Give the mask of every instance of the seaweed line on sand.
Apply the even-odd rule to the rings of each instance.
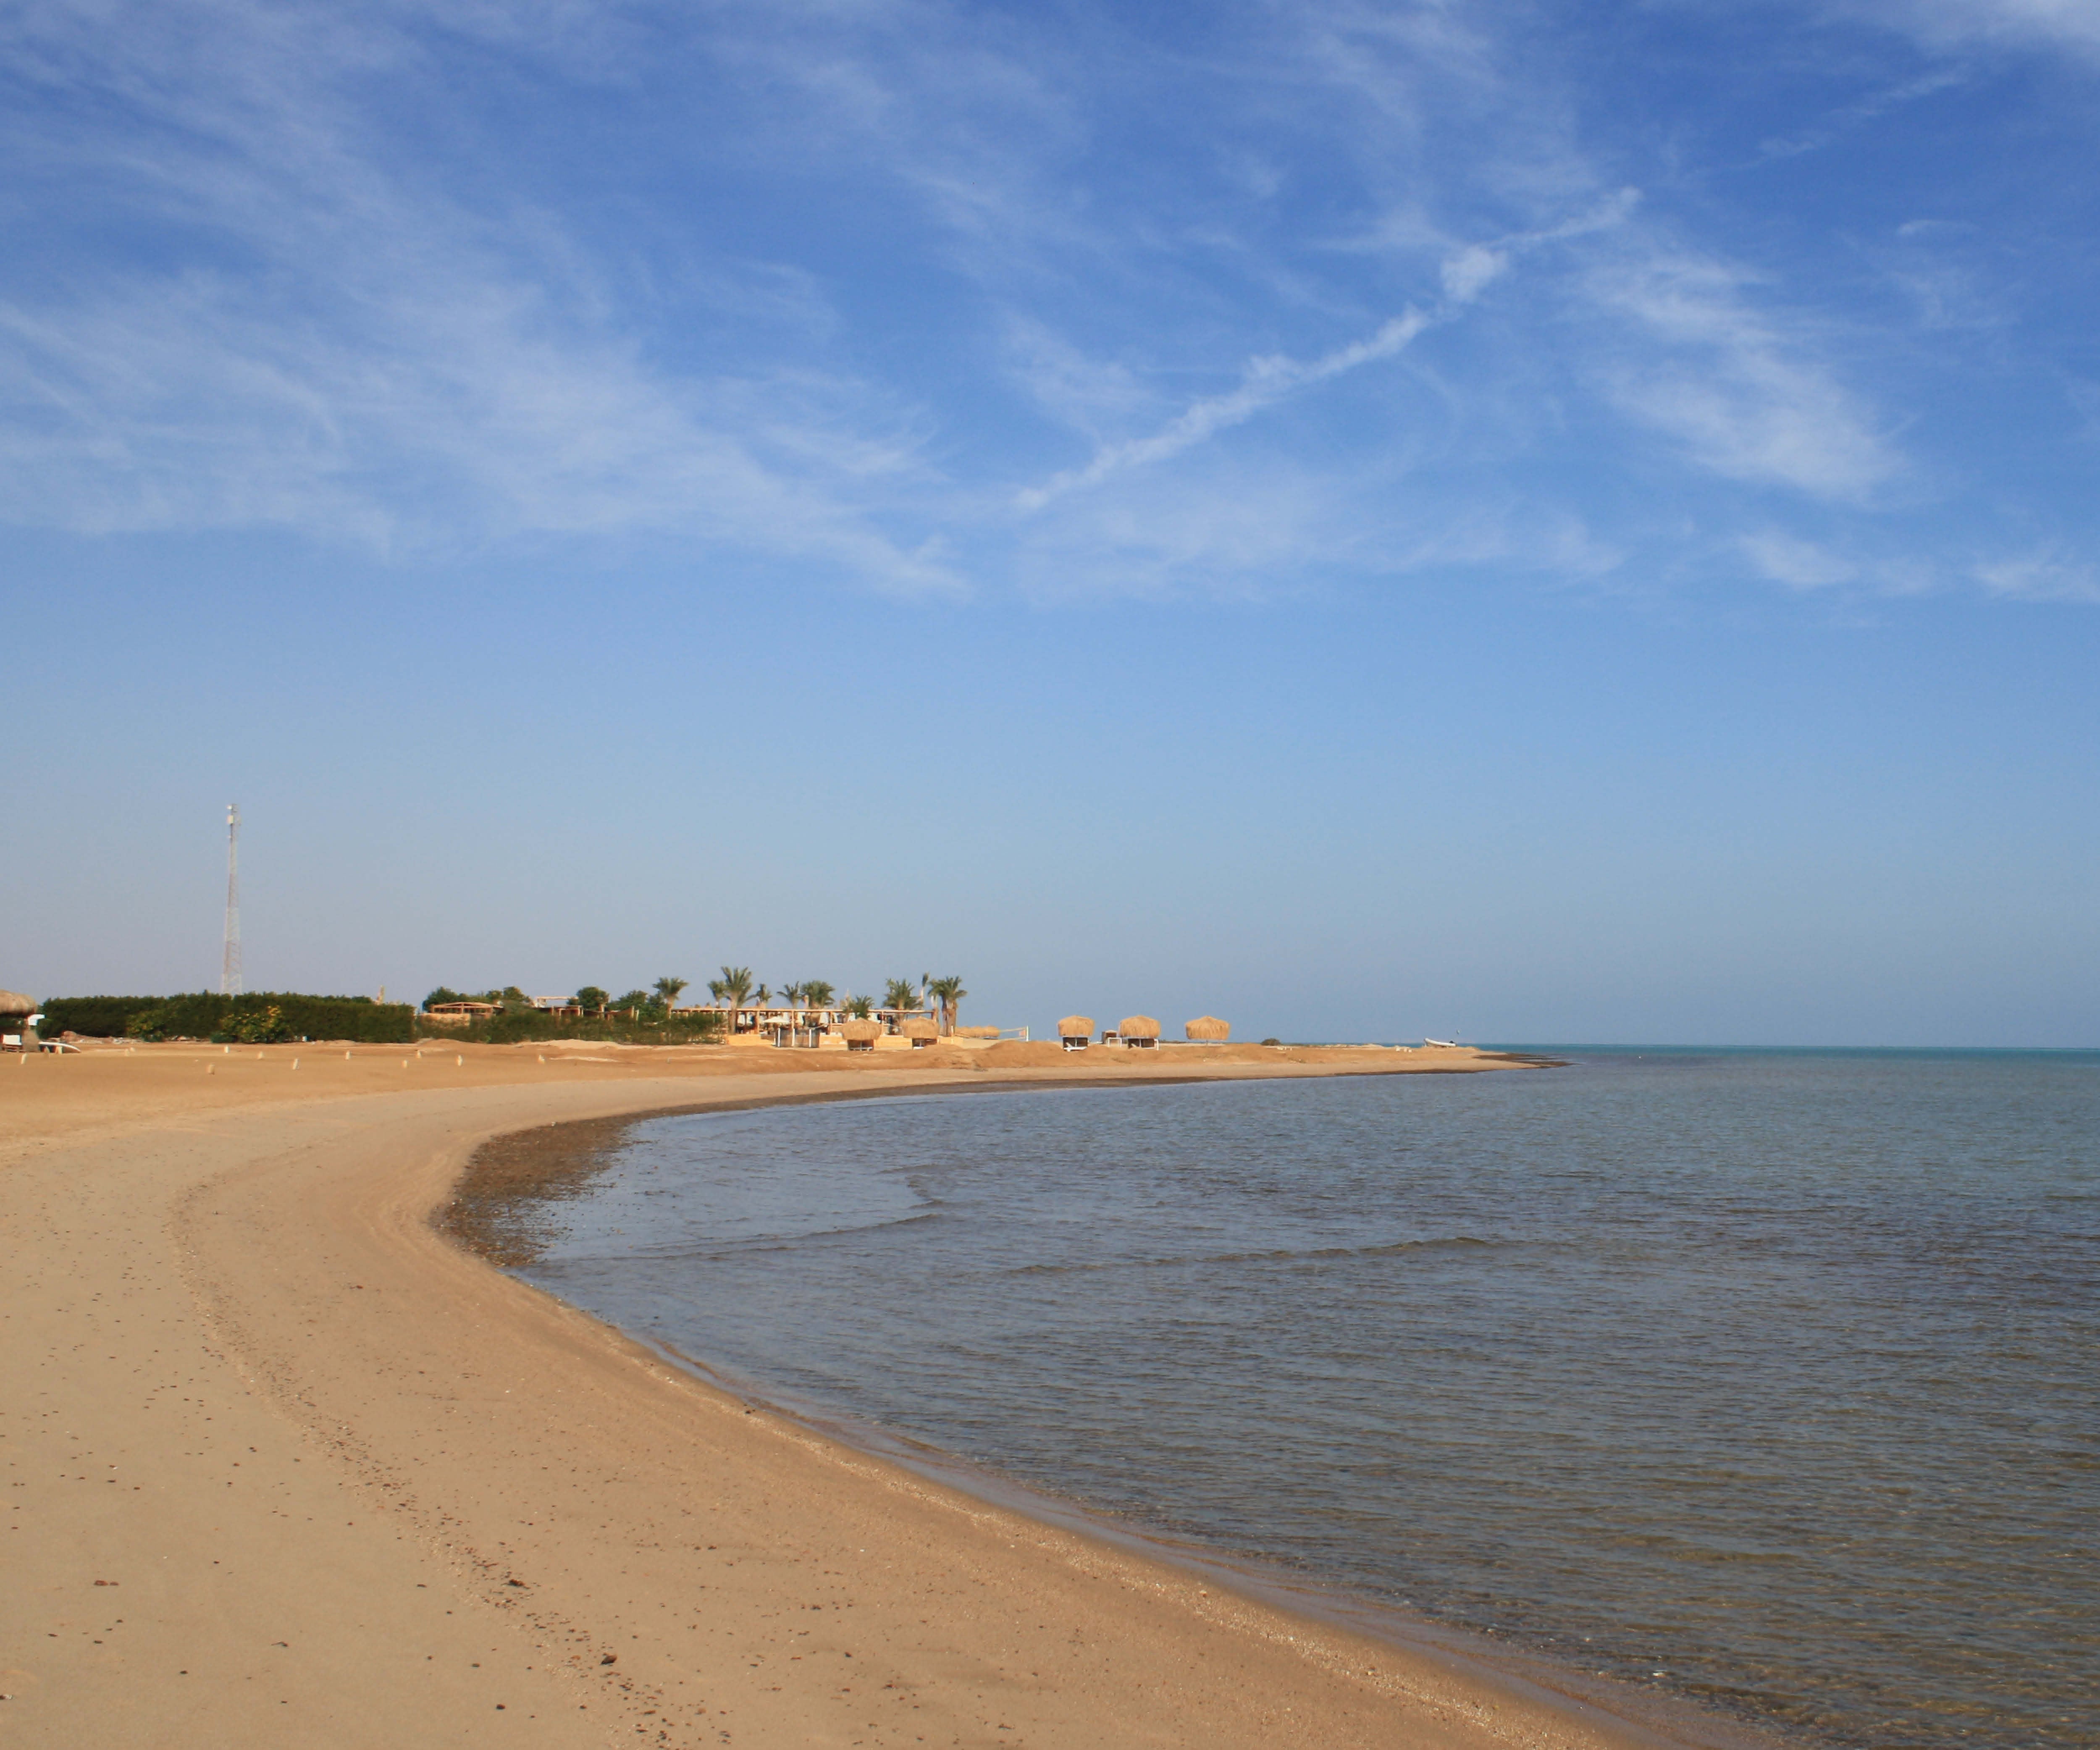
[[[503,1269],[519,1268],[536,1260],[560,1231],[555,1206],[583,1196],[593,1181],[610,1166],[630,1128],[646,1113],[550,1123],[492,1137],[472,1155],[448,1201],[432,1215],[432,1226],[455,1243]]]

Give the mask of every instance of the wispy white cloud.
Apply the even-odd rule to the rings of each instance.
[[[1824,546],[1769,528],[1740,537],[1740,544],[1761,575],[1795,590],[1807,590],[1828,588],[1854,581],[1860,575],[1858,565],[1828,551]]]
[[[1878,90],[1820,117],[1809,128],[1764,141],[1761,153],[1768,159],[1788,158],[1819,151],[1896,109],[1965,83],[1967,75],[1957,68],[1936,68],[1924,74]]]
[[[1785,333],[1772,315],[1749,306],[1745,275],[1720,262],[1694,255],[1664,253],[1597,273],[1591,284],[1599,303],[1634,324],[1635,341],[1607,370],[1613,393],[1625,410],[1677,441],[1697,464],[1728,478],[1779,485],[1824,499],[1863,501],[1901,468],[1903,460],[1860,396],[1841,382],[1804,337]]]
[[[1507,251],[1476,244],[1466,245],[1445,258],[1439,272],[1445,297],[1454,304],[1471,303],[1489,284],[1507,271],[1510,259]]]
[[[1831,8],[1839,16],[1867,19],[1903,32],[1933,48],[1946,48],[1979,42],[2069,49],[2083,55],[2100,54],[2100,6],[2093,0],[1841,0]]]
[[[817,0],[757,9],[631,0],[47,0],[0,13],[6,209],[33,243],[0,263],[0,517],[87,530],[282,526],[397,549],[536,536],[657,536],[909,592],[1054,576],[1132,589],[1282,588],[1324,567],[1370,578],[1473,566],[1593,579],[1654,556],[1657,575],[1727,550],[1780,587],[1886,592],[1906,577],[1891,518],[1923,482],[1954,483],[1887,330],[1950,348],[2014,312],[1987,253],[1926,201],[1895,242],[1887,217],[1833,273],[1777,223],[1730,227],[1725,192],[1687,201],[1670,156],[1614,127],[1559,14],[1511,17],[1429,0],[1315,0],[1220,11],[1196,48],[1152,18],[1083,5],[1052,27],[955,0]],[[1890,44],[1858,100],[1779,108],[1754,174],[1970,74]],[[2075,40],[2077,7],[1890,2],[1912,33]],[[2076,589],[2069,558],[1968,580],[2006,597]],[[1627,504],[1627,477],[1666,487],[1670,518]]]
[[[1162,428],[1145,437],[1104,445],[1084,467],[1062,473],[1017,496],[1024,509],[1035,510],[1065,493],[1096,486],[1114,474],[1167,460],[1238,424],[1290,395],[1400,353],[1429,325],[1429,317],[1411,310],[1381,324],[1374,334],[1306,362],[1273,355],[1249,362],[1236,389],[1195,401]]]
[[[478,211],[390,157],[342,87],[350,71],[407,68],[421,51],[411,37],[312,9],[305,37],[266,11],[230,5],[188,20],[188,34],[142,15],[138,33],[47,11],[20,46],[44,95],[68,106],[119,104],[128,113],[123,133],[78,140],[71,170],[110,188],[141,233],[179,238],[178,259],[104,258],[33,298],[20,283],[0,301],[0,516],[86,531],[280,525],[396,548],[532,533],[682,532],[715,544],[828,563],[891,588],[953,590],[959,580],[884,528],[880,512],[931,480],[908,406],[837,373],[769,366],[665,372],[622,320],[620,293],[548,211],[514,203]],[[809,320],[810,289],[794,269],[728,262],[712,274],[730,318]],[[469,8],[465,23],[520,30],[521,15]],[[565,43],[571,26],[557,11],[541,24]]]
[[[1005,364],[1011,377],[1035,404],[1061,423],[1102,443],[1108,430],[1127,428],[1157,412],[1157,395],[1129,365],[1119,359],[1096,358],[1050,325],[1025,311],[1013,311],[1006,313]]]
[[[2080,421],[2078,436],[2086,443],[2100,443],[2100,383],[2079,376],[2067,374],[2061,378],[2062,395]]]
[[[1119,594],[1163,597],[1196,592],[1209,597],[1259,597],[1298,588],[1309,574],[1348,560],[1348,550],[1361,536],[1348,512],[1354,495],[1346,483],[1290,463],[1251,468],[1227,459],[1217,468],[1136,483],[1127,479],[1052,505],[1022,526],[1016,548],[1015,576],[1019,586],[1036,600],[1055,601]]]
[[[1829,592],[1855,601],[1863,598],[1888,599],[1944,593],[1962,580],[1935,558],[1900,550],[1887,551],[1885,540],[1876,551],[1842,552],[1825,543],[1768,527],[1737,537],[1736,544],[1758,576],[1795,593]]]
[[[1220,453],[1211,468],[1110,478],[1096,491],[1057,500],[1029,519],[1018,533],[1017,577],[1030,594],[1050,600],[1125,593],[1162,598],[1195,592],[1213,597],[1268,597],[1375,580],[1513,575],[1594,584],[1623,563],[1624,550],[1559,507],[1535,504],[1514,491],[1485,496],[1452,494],[1437,478],[1415,478],[1382,456],[1342,470],[1313,466],[1282,450]]]
[[[1992,595],[2019,601],[2076,603],[2100,603],[2100,566],[2053,551],[1983,563],[1976,567],[1976,578]]]

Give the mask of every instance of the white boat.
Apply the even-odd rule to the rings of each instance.
[[[1448,1048],[1458,1048],[1455,1042],[1426,1038],[1422,1041],[1426,1047]]]

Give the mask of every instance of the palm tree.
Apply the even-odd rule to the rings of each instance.
[[[734,1037],[739,1010],[753,994],[752,975],[748,967],[721,967],[721,978],[709,984],[710,992],[719,1000],[726,1001],[729,1007],[729,1034]]]
[[[908,979],[890,979],[886,981],[882,1006],[893,1010],[907,1011],[918,1007],[920,998],[917,987]]]
[[[677,998],[690,981],[681,978],[664,976],[655,981],[654,990],[664,1008],[668,1020],[674,1007]]]
[[[870,996],[860,994],[849,994],[844,1000],[842,1007],[844,1013],[854,1019],[871,1019],[876,1004]]]
[[[942,1014],[942,1033],[945,1035],[953,1034],[956,1025],[960,1001],[969,994],[963,986],[960,975],[951,975],[938,980],[929,979],[925,986],[929,994],[938,999]]]
[[[821,1009],[829,1009],[834,1003],[835,988],[828,981],[806,981],[801,987],[803,1000],[806,1007]]]

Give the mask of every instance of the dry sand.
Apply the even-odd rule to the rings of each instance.
[[[7,1480],[0,1558],[0,1743],[25,1746],[855,1745],[1582,1746],[1657,1743],[1600,1686],[1588,1705],[1551,1674],[1365,1638],[1239,1594],[1209,1576],[999,1507],[866,1456],[698,1379],[448,1242],[431,1224],[478,1145],[522,1128],[708,1103],[1014,1081],[1496,1067],[1472,1052],[1090,1052],[1068,1065],[1048,1045],[849,1059],[717,1047],[680,1052],[458,1047],[165,1047],[0,1061],[0,1413]],[[1731,1741],[1686,1717],[1666,1727],[1666,1741]]]

